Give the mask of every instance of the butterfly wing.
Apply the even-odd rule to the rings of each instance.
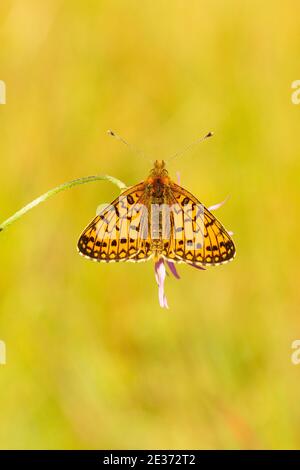
[[[206,208],[189,192],[175,183],[170,183],[169,203],[172,208],[170,215],[170,220],[171,230],[169,240],[164,240],[164,248],[162,254],[166,259],[179,262],[185,262],[196,266],[215,265],[223,264],[233,259],[235,252],[235,246],[229,234],[222,225],[207,208]]]
[[[152,256],[151,243],[149,238],[148,203],[144,181],[126,190],[108,206],[103,209],[92,221],[83,232],[80,237],[78,243],[78,249],[81,255],[99,262],[140,261],[147,260]]]

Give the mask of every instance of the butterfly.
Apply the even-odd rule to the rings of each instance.
[[[165,166],[165,162],[156,160],[154,166],[146,180],[127,189],[108,206],[102,209],[84,230],[78,241],[78,250],[81,255],[98,262],[144,261],[154,258],[155,262],[161,259],[171,262],[185,263],[198,267],[223,264],[233,259],[235,255],[235,248],[233,240],[223,226],[205,206],[191,193],[179,185],[172,181]]]

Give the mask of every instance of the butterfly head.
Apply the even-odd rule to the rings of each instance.
[[[157,160],[154,162],[154,166],[150,172],[150,174],[147,180],[148,184],[152,186],[152,185],[156,186],[157,184],[160,185],[168,184],[169,180],[168,172],[165,167],[165,162],[162,160]]]
[[[168,176],[168,172],[165,167],[165,161],[163,160],[157,160],[154,162],[154,166],[150,173],[150,176],[155,177],[163,177]]]
[[[165,167],[165,161],[163,160],[156,160],[154,163],[154,170],[158,171],[156,172],[161,172]]]

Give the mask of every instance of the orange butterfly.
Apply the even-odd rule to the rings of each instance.
[[[102,210],[85,229],[80,237],[78,244],[79,253],[84,256],[98,262],[143,261],[153,258],[157,262],[162,259],[172,262],[183,262],[198,267],[223,264],[233,259],[235,252],[235,248],[232,238],[222,225],[207,208],[202,205],[192,194],[171,180],[165,167],[165,161],[155,161],[154,166],[146,180],[126,190],[107,207]]]

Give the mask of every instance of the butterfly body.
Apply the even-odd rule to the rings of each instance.
[[[229,234],[217,219],[189,192],[172,181],[165,167],[165,162],[156,160],[147,180],[127,189],[109,206],[99,213],[83,232],[78,243],[78,250],[82,255],[95,261],[105,262],[118,261],[144,261],[153,257],[156,261],[161,258],[174,262],[183,262],[201,267],[209,265],[222,264],[231,260],[235,254],[234,244]]]

